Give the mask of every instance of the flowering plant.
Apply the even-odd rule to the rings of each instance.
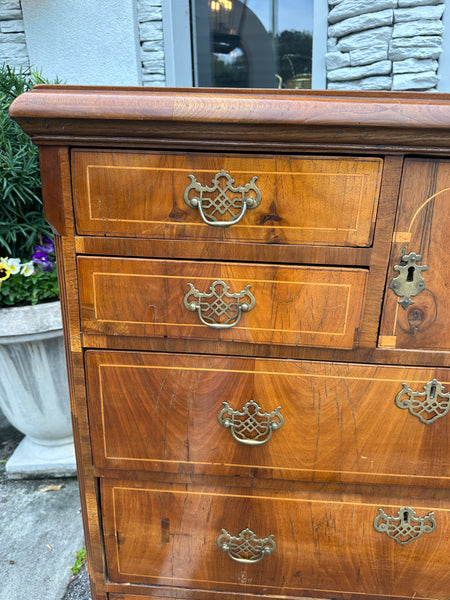
[[[0,258],[0,308],[15,305],[35,304],[43,300],[50,300],[58,297],[59,292],[55,259],[55,251],[53,242],[48,238],[44,238],[40,244],[33,247],[33,251],[29,260],[24,262],[19,258]]]

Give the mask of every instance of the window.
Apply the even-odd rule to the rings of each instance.
[[[313,21],[313,0],[191,0],[191,16],[193,43],[193,60],[194,82],[195,86],[218,87],[271,88],[311,88]]]

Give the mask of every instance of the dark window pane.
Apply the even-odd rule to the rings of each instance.
[[[312,12],[313,0],[192,0],[194,64],[194,79],[197,86],[230,87],[251,87],[274,88],[278,87],[305,88],[311,87],[312,41]]]

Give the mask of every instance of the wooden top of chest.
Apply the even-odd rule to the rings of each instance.
[[[422,93],[306,91],[292,90],[252,90],[214,89],[90,87],[41,85],[15,99],[9,113],[33,139],[37,144],[59,144],[108,146],[177,147],[191,141],[202,147],[245,145],[248,149],[265,148],[275,144],[280,151],[304,147],[312,149],[326,146],[331,150],[356,150],[364,152],[387,149],[396,152],[419,148],[437,153],[447,152],[450,147],[450,95]]]

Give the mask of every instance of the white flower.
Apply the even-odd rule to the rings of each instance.
[[[21,265],[21,274],[25,276],[26,277],[33,275],[34,271],[34,265],[32,260],[28,262]]]
[[[12,275],[19,273],[21,267],[21,263],[20,259],[16,258],[9,258],[7,262],[9,270]]]

